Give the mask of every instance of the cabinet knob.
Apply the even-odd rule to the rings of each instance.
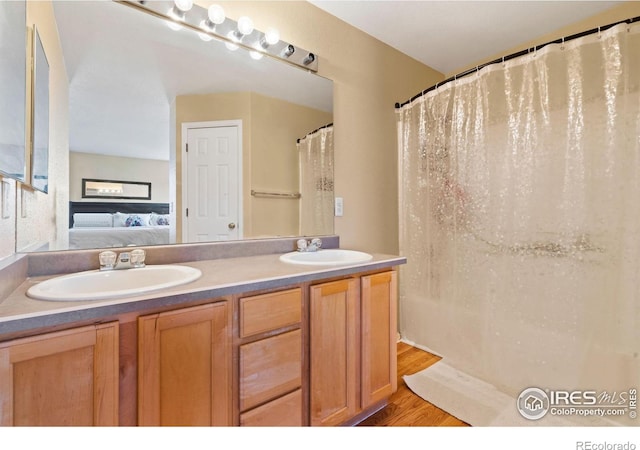
[[[229,229],[235,229],[236,225],[235,223],[229,223],[228,226]]]

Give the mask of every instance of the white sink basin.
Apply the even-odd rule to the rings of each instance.
[[[150,265],[142,268],[102,271],[97,270],[81,272],[52,278],[39,283],[28,289],[27,295],[35,299],[55,301],[78,301],[107,299],[137,295],[192,282],[201,276],[201,271],[195,268],[179,265]]]
[[[342,265],[360,263],[368,261],[374,258],[370,254],[358,251],[342,249],[322,249],[314,252],[292,252],[281,255],[280,260],[287,263],[302,265],[312,265],[325,266]]]

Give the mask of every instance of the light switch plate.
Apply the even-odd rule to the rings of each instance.
[[[343,198],[341,197],[336,197],[335,200],[335,216],[338,217],[342,217],[343,215]]]

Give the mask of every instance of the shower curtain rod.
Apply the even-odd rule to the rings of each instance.
[[[450,82],[474,73],[487,66],[498,63],[504,62],[540,49],[551,44],[560,44],[575,39],[600,32],[623,23],[630,24],[640,21],[640,16],[627,19],[592,29],[544,43],[494,60],[480,65],[455,75],[441,82],[437,83],[429,88],[420,92],[403,103],[395,103],[395,108],[398,109],[406,105],[423,96],[427,93]]]
[[[323,129],[328,127],[333,126],[333,123],[329,123],[329,124],[323,126],[316,129],[311,132],[310,132],[302,138],[298,138],[296,143],[300,143],[301,140]]]

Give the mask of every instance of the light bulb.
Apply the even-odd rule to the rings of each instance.
[[[312,53],[310,53],[304,58],[303,63],[304,65],[308,65],[315,61],[315,55]]]
[[[286,58],[290,57],[295,51],[295,49],[293,45],[289,44],[283,50],[281,54],[281,56],[282,56]]]
[[[267,29],[267,30],[264,37],[267,44],[272,45],[274,45],[278,43],[280,39],[279,31],[276,29],[271,27]]]
[[[192,9],[193,5],[193,0],[176,0],[174,1],[176,9],[177,7],[181,12],[186,12]]]
[[[255,50],[251,50],[250,53],[251,58],[255,60],[259,60],[262,59],[263,55],[261,52]]]
[[[208,20],[202,20],[200,23],[200,28],[206,31],[213,31],[215,26],[215,24],[213,24]]]
[[[278,43],[280,39],[279,33],[277,29],[270,27],[264,34],[259,43],[262,48],[266,50],[270,45],[274,45]]]
[[[248,17],[247,16],[243,16],[238,19],[238,31],[243,35],[248,35],[252,33],[254,28],[252,20]]]
[[[225,42],[225,45],[228,50],[233,51],[238,50],[239,46],[233,43],[234,42],[239,42],[238,38],[237,37],[233,31],[230,31],[227,35],[228,38],[233,42]]]
[[[219,5],[211,5],[208,9],[208,17],[211,22],[217,25],[223,23],[225,19],[225,13],[223,8]]]
[[[167,20],[167,26],[171,29],[175,31],[177,31],[181,29],[182,27],[181,25],[175,22]]]
[[[231,31],[227,34],[227,36],[231,41],[236,42],[241,42],[241,37],[239,37],[237,32]]]
[[[197,33],[200,39],[206,42],[208,42],[212,40],[213,38],[209,35],[205,33],[201,32],[199,32]]]

